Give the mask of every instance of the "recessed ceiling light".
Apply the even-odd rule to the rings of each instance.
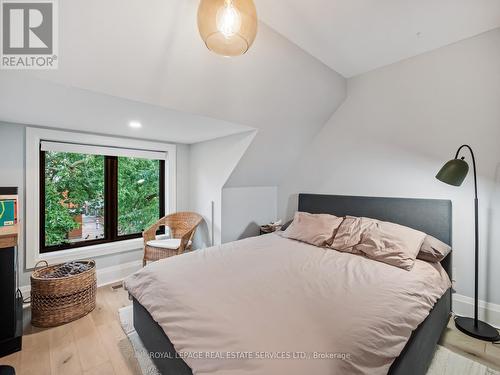
[[[129,124],[130,127],[136,129],[141,128],[142,126],[142,124],[140,122],[136,121],[130,121]]]

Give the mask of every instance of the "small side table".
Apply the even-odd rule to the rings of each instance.
[[[273,225],[262,225],[264,226],[260,226],[260,235],[262,235],[272,233],[277,231],[281,229],[282,226],[280,225],[277,226]]]

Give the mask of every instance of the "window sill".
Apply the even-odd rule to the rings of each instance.
[[[74,249],[63,250],[39,254],[38,253],[34,259],[27,259],[27,263],[26,265],[28,269],[34,268],[36,263],[41,260],[45,260],[50,264],[65,262],[76,260],[93,258],[117,254],[134,250],[138,250],[143,248],[143,238],[136,238],[134,239],[126,240],[102,244],[96,245],[92,245]]]

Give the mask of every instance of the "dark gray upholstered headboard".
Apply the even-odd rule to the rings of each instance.
[[[362,216],[391,222],[410,227],[426,233],[450,245],[452,240],[452,204],[450,200],[394,198],[351,196],[308,194],[299,194],[298,210],[303,212],[316,213],[326,213],[338,216]],[[451,254],[441,262],[451,279]]]

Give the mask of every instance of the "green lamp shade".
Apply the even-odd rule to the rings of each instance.
[[[441,169],[436,176],[437,179],[445,183],[456,186],[460,186],[463,182],[469,170],[468,164],[462,159],[454,159],[447,162]]]

